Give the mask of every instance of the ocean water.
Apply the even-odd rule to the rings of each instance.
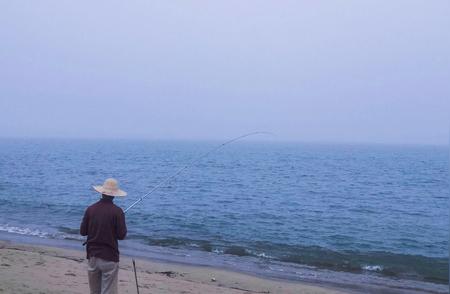
[[[354,284],[358,281],[362,283],[385,284],[392,288],[445,293],[449,275],[449,147],[417,146],[346,145],[257,142],[241,141],[225,147],[202,160],[129,211],[127,218],[129,234],[121,248],[128,253],[202,264],[217,265],[292,279]],[[0,147],[0,233],[58,242],[62,239],[81,248],[82,239],[78,234],[79,223],[86,207],[99,199],[91,186],[102,183],[106,177],[115,177],[130,195],[114,202],[124,209],[169,175],[195,157],[221,142],[69,140],[23,140],[1,139]]]

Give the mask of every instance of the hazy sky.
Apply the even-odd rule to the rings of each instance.
[[[80,137],[192,139],[227,138],[257,129],[276,133],[278,139],[304,141],[448,144],[450,116],[450,1],[232,1],[56,1],[0,1],[0,137]]]

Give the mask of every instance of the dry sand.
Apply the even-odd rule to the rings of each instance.
[[[58,248],[31,245],[17,244],[5,241],[0,241],[0,293],[89,293],[86,268],[87,263],[84,257],[84,252]],[[345,292],[317,286],[278,280],[274,280],[255,277],[250,275],[213,268],[174,264],[137,259],[137,271],[140,288],[140,293],[236,293],[283,293],[336,294]],[[119,293],[136,293],[131,258],[122,256],[120,261],[119,282]]]

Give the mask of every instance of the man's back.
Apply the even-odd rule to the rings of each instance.
[[[124,211],[114,204],[112,200],[116,197],[123,197],[128,194],[119,188],[117,180],[110,178],[105,180],[103,185],[99,185],[93,186],[94,190],[102,194],[102,199],[96,203],[87,208],[80,226],[80,235],[87,236],[87,253],[88,265],[87,269],[89,282],[90,293],[93,294],[118,294],[118,288],[119,254],[118,245],[118,240],[124,239],[127,233]]]
[[[94,257],[98,257],[110,261],[118,262],[119,260],[118,240],[122,240],[126,237],[127,230],[125,222],[125,217],[122,209],[114,204],[111,199],[103,198],[101,200],[87,208],[80,227],[80,233],[84,236],[88,235],[87,242],[87,258]]]

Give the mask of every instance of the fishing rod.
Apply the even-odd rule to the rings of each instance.
[[[154,187],[148,192],[137,200],[124,210],[124,213],[126,213],[137,204],[150,195],[160,187],[179,175],[185,170],[189,168],[202,159],[212,153],[218,150],[227,145],[244,138],[251,136],[260,134],[264,134],[268,135],[272,133],[266,132],[251,132],[253,133],[248,133],[234,138],[227,141],[204,153],[190,161],[189,163],[179,169],[178,170],[161,181]]]
[[[272,135],[272,133],[266,132],[252,132],[234,138],[227,141],[204,153],[190,161],[189,163],[179,169],[178,170],[161,181],[154,187],[148,192],[137,200],[124,210],[124,213],[126,213],[137,204],[143,200],[154,192],[163,185],[168,182],[193,165],[205,157],[214,152],[229,144],[247,137],[260,134]],[[86,240],[83,244],[84,247],[88,241]]]

